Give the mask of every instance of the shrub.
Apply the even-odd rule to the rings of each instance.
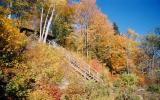
[[[26,99],[31,100],[56,100],[49,95],[48,94],[46,91],[42,90],[37,90],[35,91],[34,91],[30,93],[29,94],[28,98]]]
[[[47,93],[53,98],[55,99],[53,100],[60,100],[62,94],[59,87],[56,85],[52,84],[48,84],[43,87],[44,89],[44,91],[45,89]]]
[[[149,86],[148,85],[147,91],[158,93],[160,93],[160,85],[158,84],[154,84]]]
[[[90,100],[104,100],[109,97],[109,93],[108,88],[107,86],[100,85],[96,85],[91,91],[90,97],[89,95]]]
[[[60,82],[63,77],[64,72],[62,68],[64,63],[66,62],[64,61],[63,60],[63,59],[60,53],[58,53],[58,51],[54,49],[47,46],[47,45],[35,43],[31,43],[30,46],[34,45],[32,46],[35,46],[30,48],[32,49],[27,50],[25,54],[26,59],[25,63],[25,67],[26,65],[28,69],[28,72],[32,74],[34,77],[35,75],[36,83],[39,84],[38,82],[42,82],[43,80],[43,83],[54,83],[56,84]]]
[[[13,96],[14,98],[19,97],[24,97],[25,96],[27,92],[24,86],[23,86],[19,84],[14,82],[9,82],[11,83],[7,84],[6,89],[6,91],[9,96]]]
[[[6,88],[6,94],[9,96],[13,97],[13,99],[17,98],[17,97],[21,99],[22,98],[26,98],[30,92],[31,91],[35,91],[41,89],[41,86],[48,86],[43,90],[47,91],[48,94],[46,95],[50,95],[50,97],[54,98],[57,100],[59,100],[56,98],[60,98],[60,92],[59,88],[53,87],[53,85],[57,85],[60,82],[64,75],[63,76],[64,73],[62,69],[63,65],[66,62],[62,62],[62,57],[55,49],[51,48],[44,44],[40,44],[32,41],[27,45],[27,49],[26,50],[23,54],[23,59],[21,62],[17,62],[11,69],[11,72],[14,73],[14,74],[8,82]],[[37,95],[37,93],[33,93],[33,95]],[[51,87],[47,87],[50,85],[51,85]],[[47,100],[51,100],[53,99],[49,99]]]
[[[136,86],[138,82],[138,77],[136,75],[132,74],[122,74],[119,79],[117,79],[114,83],[114,87],[116,91],[117,95],[118,94],[115,99],[118,100],[139,100],[138,97],[139,96],[134,95],[134,91],[136,90]]]
[[[114,84],[115,87],[133,87],[137,85],[138,81],[138,77],[136,75],[132,74],[125,74],[127,73],[123,74],[120,76],[120,79],[116,80]]]
[[[140,97],[133,94],[127,93],[122,93],[124,94],[120,94],[114,99],[117,100],[140,100]]]
[[[31,80],[31,77],[30,77],[26,75],[27,76],[23,75],[18,75],[14,77],[13,77],[7,85],[6,88],[6,93],[9,95],[7,96],[11,96],[21,98],[26,97],[28,92],[29,92],[32,87],[31,85],[34,84],[34,81]]]
[[[19,32],[19,30],[15,27],[13,25],[11,21],[7,19],[0,16],[0,42],[1,40],[0,49],[4,52],[10,52],[12,53],[20,50],[26,42],[26,38],[25,34]]]
[[[108,87],[107,86],[98,84],[92,81],[86,82],[85,80],[83,83],[79,82],[75,82],[70,84],[69,85],[65,93],[65,95],[63,95],[63,100],[105,100],[109,95]]]
[[[11,21],[1,16],[0,17],[0,60],[2,60],[5,64],[6,62],[7,67],[9,65],[9,61],[10,63],[16,56],[20,55],[20,54],[23,50],[26,44],[27,40],[25,34],[19,32],[19,30],[15,27],[13,25]]]

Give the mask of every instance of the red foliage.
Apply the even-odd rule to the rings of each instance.
[[[49,95],[50,95],[56,100],[60,100],[62,94],[59,87],[56,85],[44,85],[42,89],[45,89]]]
[[[101,72],[102,70],[102,68],[98,60],[96,59],[92,59],[91,62],[91,67],[98,72]]]

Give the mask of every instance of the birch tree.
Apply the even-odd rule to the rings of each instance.
[[[47,37],[49,33],[50,27],[55,14],[56,14],[56,6],[62,5],[62,6],[68,3],[67,2],[66,0],[44,0],[42,3],[41,10],[41,14],[40,27],[40,31],[39,42],[41,42],[46,43]],[[47,13],[47,14],[48,15],[44,16],[45,13],[44,10],[44,6],[48,6],[49,7]]]

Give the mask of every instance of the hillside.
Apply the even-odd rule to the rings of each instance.
[[[45,1],[41,0],[40,1],[16,0],[15,1],[9,0],[4,0],[0,5],[0,100],[159,100],[160,96],[160,33],[160,28],[155,28],[155,31],[142,37],[132,29],[128,29],[127,33],[123,33],[119,32],[118,25],[110,22],[107,16],[102,13],[96,5],[96,0],[82,0],[78,2],[71,0],[49,0]]]

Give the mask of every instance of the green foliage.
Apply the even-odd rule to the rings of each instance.
[[[109,95],[108,87],[107,86],[98,84],[92,81],[88,81],[88,82],[81,83],[80,81],[79,83],[75,82],[70,84],[69,85],[64,95],[62,97],[64,98],[61,100],[82,100],[80,99],[87,100],[85,99],[94,100],[101,100],[106,99]]]
[[[88,92],[88,96],[90,97],[87,97],[91,100],[101,100],[106,99],[109,95],[108,86],[104,85],[94,84],[95,83],[90,83],[86,85],[87,87],[86,88],[86,92]]]
[[[72,32],[66,37],[66,47],[70,49],[70,50],[77,51],[78,51],[80,47],[81,50],[81,46],[79,42],[81,42],[78,40],[81,40],[77,38],[79,38],[76,33]]]
[[[30,76],[29,77],[29,73],[23,73],[23,74],[19,72],[19,73],[17,72],[15,77],[12,78],[9,82],[6,87],[6,92],[8,95],[9,96],[18,97],[18,98],[22,97],[20,98],[26,97],[28,93],[33,87],[34,85],[35,87],[35,81],[34,77]]]
[[[153,84],[149,86],[148,85],[147,91],[158,93],[160,93],[160,85],[158,84]]]
[[[128,93],[123,93],[125,94],[120,94],[114,99],[117,100],[141,100],[139,96],[135,95],[134,96],[131,92],[130,94]]]
[[[113,26],[114,31],[114,35],[120,35],[119,29],[118,25],[114,22],[112,26]]]
[[[140,100],[137,98],[139,97],[135,95],[134,92],[136,88],[136,86],[138,82],[138,77],[136,75],[132,74],[122,74],[120,77],[120,79],[116,80],[115,84],[114,82],[115,91],[116,91],[118,95],[116,96],[116,100]]]
[[[156,34],[149,34],[145,36],[142,40],[142,46],[147,55],[152,58],[154,56],[152,55],[158,56],[158,55],[160,48],[159,49],[160,45],[160,41],[159,43],[160,39],[160,35]]]
[[[2,16],[6,16],[10,13],[10,9],[5,9],[4,7],[0,6],[0,15]]]
[[[13,81],[14,82],[9,82],[11,83],[7,84],[6,89],[7,94],[11,96],[18,97],[22,97],[26,96],[27,91],[26,90],[28,89],[24,88],[26,87],[21,84],[16,83]]]
[[[73,8],[67,6],[63,6],[65,7],[62,7],[57,10],[57,14],[55,16],[54,21],[53,19],[52,30],[53,36],[57,41],[58,42],[63,45],[65,45],[65,41],[67,36],[73,31],[73,25],[72,27],[73,19],[72,21],[71,17],[73,13]]]
[[[1,16],[5,16],[9,15],[11,11],[11,7],[9,7],[9,5],[12,0],[2,0],[1,3],[0,10],[0,14]]]
[[[138,77],[136,75],[132,74],[125,74],[127,73],[123,74],[120,76],[120,80],[118,80],[117,84],[118,82],[120,86],[128,86],[126,87],[135,86],[136,85],[138,81]]]
[[[10,14],[14,14],[16,18],[22,17],[29,13],[29,12],[31,9],[33,5],[34,2],[35,4],[35,1],[23,0],[24,1],[18,0],[3,0],[2,3],[0,11],[2,15],[6,15],[5,16]]]

